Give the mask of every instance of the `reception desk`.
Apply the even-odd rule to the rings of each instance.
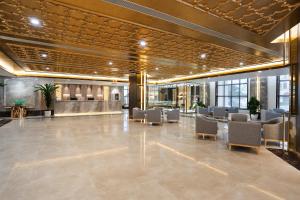
[[[54,105],[54,110],[55,114],[76,113],[87,113],[100,112],[104,112],[121,111],[122,109],[122,105],[121,101],[109,101],[89,100],[62,100],[60,101],[56,101]]]

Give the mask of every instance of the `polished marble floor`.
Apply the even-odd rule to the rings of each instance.
[[[263,148],[258,155],[253,151],[241,149],[229,151],[226,146],[226,132],[219,132],[217,141],[196,139],[194,135],[194,125],[193,118],[182,117],[179,123],[166,123],[161,126],[152,126],[137,122],[128,121],[126,115],[104,115],[102,116],[60,117],[49,119],[34,119],[16,120],[0,128],[0,200],[18,199],[22,200],[75,199],[83,200],[112,199],[252,199],[299,199],[300,193],[300,172]],[[220,124],[221,130],[224,125]]]

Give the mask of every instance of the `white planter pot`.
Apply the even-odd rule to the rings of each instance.
[[[258,118],[258,114],[251,114],[251,120],[257,120]]]
[[[51,117],[51,111],[44,111],[44,116],[47,117]]]

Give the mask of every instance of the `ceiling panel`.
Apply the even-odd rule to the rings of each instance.
[[[288,3],[291,1],[283,0],[212,0],[176,0],[183,3],[184,3],[193,7],[200,10],[219,17],[232,22],[246,29],[261,35],[265,34],[269,31],[296,8],[300,4],[292,3]]]
[[[47,71],[70,73],[91,74],[95,72],[105,76],[114,76],[123,77],[131,71],[138,71],[145,70],[150,74],[153,79],[172,78],[178,75],[186,75],[227,68],[238,67],[240,62],[249,65],[265,63],[272,60],[260,56],[252,55],[209,43],[187,37],[142,26],[101,15],[102,14],[91,12],[54,1],[34,0],[29,1],[23,0],[4,0],[0,2],[0,19],[0,34],[16,38],[24,38],[34,41],[41,41],[50,44],[59,44],[82,48],[101,52],[104,48],[109,52],[118,52],[125,56],[117,56],[120,54],[114,54],[103,56],[79,52],[67,48],[63,49],[52,48],[41,45],[32,45],[9,41],[3,41],[5,48],[14,59],[30,70]],[[42,20],[42,27],[32,27],[29,22],[29,17],[35,17]],[[144,40],[148,43],[146,47],[142,47],[138,44],[140,40]],[[203,53],[207,54],[207,59],[202,59],[198,56]],[[41,52],[45,52],[48,56],[46,59],[41,57]],[[113,61],[114,65],[109,67],[108,61]]]

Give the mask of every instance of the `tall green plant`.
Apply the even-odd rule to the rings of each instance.
[[[259,111],[260,105],[260,101],[258,101],[256,97],[251,97],[249,102],[248,103],[248,108],[250,112],[250,114],[257,114],[258,109]]]
[[[195,109],[197,106],[201,108],[205,108],[207,106],[201,101],[197,101],[199,102],[195,102],[192,107],[192,109]]]
[[[55,92],[58,87],[54,84],[50,84],[52,83],[48,84],[40,85],[35,86],[35,92],[36,92],[40,91],[43,95],[47,109],[48,110],[49,110],[53,100],[53,96]]]

